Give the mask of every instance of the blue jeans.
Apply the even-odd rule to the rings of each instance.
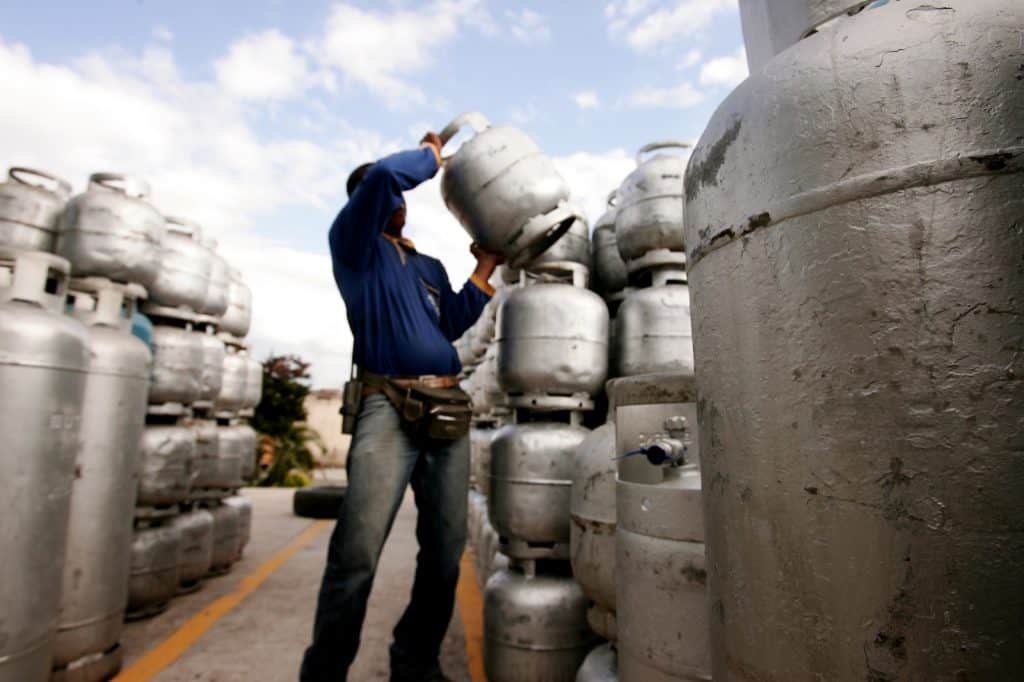
[[[336,682],[346,679],[347,671],[355,657],[377,564],[408,484],[412,485],[418,512],[416,531],[419,550],[411,600],[394,631],[390,653],[393,679],[418,679],[438,670],[438,655],[453,612],[461,556],[465,547],[469,458],[467,437],[454,442],[412,438],[403,428],[397,411],[382,393],[365,397],[347,459],[348,492],[330,542],[316,613],[312,644],[306,650],[300,674],[301,682]]]

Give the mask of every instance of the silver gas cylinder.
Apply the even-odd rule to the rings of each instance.
[[[513,562],[508,569],[497,572],[487,582],[484,595],[484,666],[489,682],[531,682],[539,680],[550,682],[573,682],[580,665],[597,639],[587,628],[586,617],[587,598],[572,578],[564,562],[552,562],[553,573],[533,572],[530,568]]]
[[[134,531],[131,552],[131,565],[127,593],[127,614],[129,619],[149,617],[165,610],[170,600],[179,592],[179,568],[182,540],[179,529],[173,525],[139,527]]]
[[[136,505],[143,508],[165,508],[188,500],[192,482],[192,463],[196,456],[198,444],[195,431],[184,423],[178,423],[177,417],[160,418],[161,423],[150,423],[144,428],[139,452],[139,475]],[[150,417],[151,422],[156,417]]]
[[[190,313],[147,303],[143,307],[143,312],[153,321],[153,368],[149,392],[149,403],[154,404],[173,403],[188,406],[201,398],[204,366],[204,339],[201,333],[194,331],[195,316]]]
[[[542,282],[511,291],[498,313],[497,366],[499,384],[506,392],[525,395],[542,394],[564,395],[593,394],[599,391],[607,375],[608,347],[608,310],[603,300],[591,291],[568,284]]]
[[[606,643],[591,650],[581,665],[574,682],[618,682],[617,663],[617,653],[612,643]]]
[[[443,198],[449,209],[475,241],[487,250],[506,255],[510,267],[519,267],[535,258],[557,241],[578,217],[576,210],[568,204],[569,187],[550,160],[525,133],[513,127],[492,127],[481,113],[469,113],[456,118],[440,134],[445,143],[466,125],[476,132],[446,162],[441,184]]]
[[[231,565],[239,558],[239,548],[242,538],[241,515],[240,510],[235,506],[220,504],[209,509],[214,519],[213,556],[212,554],[211,574],[222,574],[230,570]]]
[[[228,334],[220,334],[219,338],[225,343],[225,354],[223,362],[222,383],[220,392],[215,402],[215,407],[218,412],[233,414],[244,408],[247,395],[246,384],[249,374],[249,357],[240,340]]]
[[[217,469],[217,477],[208,487],[225,491],[238,489],[242,484],[243,460],[253,458],[252,450],[247,450],[252,447],[251,428],[246,425],[242,426],[226,424],[222,421],[218,428]]]
[[[13,166],[8,172],[8,180],[0,184],[0,248],[10,248],[19,250],[52,252],[55,246],[59,220],[71,191],[71,186],[67,181],[39,170]]]
[[[251,325],[252,311],[252,297],[251,290],[245,282],[240,271],[230,267],[229,272],[229,283],[227,307],[220,321],[220,330],[239,338],[244,338],[248,333]]]
[[[819,31],[783,51],[737,88],[716,111],[691,159],[686,176],[688,266],[701,411],[703,467],[713,493],[705,499],[715,678],[719,680],[1016,679],[1024,667],[1021,641],[1024,473],[1019,465],[1024,429],[1021,340],[1024,336],[1024,244],[1018,227],[1024,223],[1024,95],[1020,66],[1024,3],[1004,0],[954,0],[926,3],[904,1],[874,4]]]
[[[61,219],[56,248],[57,253],[70,261],[76,276],[99,276],[122,282],[136,283],[149,287],[156,278],[160,267],[161,249],[165,226],[164,218],[146,199],[150,188],[145,182],[114,173],[97,173],[90,176],[87,192],[74,197],[69,201]]]
[[[217,317],[224,315],[228,307],[231,282],[230,268],[227,262],[217,251],[217,241],[208,238],[204,243],[204,247],[209,250],[209,256],[211,265],[209,286],[205,294],[203,302],[198,311],[202,314]]]
[[[192,477],[190,495],[192,499],[203,498],[206,491],[228,487],[233,479],[233,472],[231,466],[227,472],[219,457],[220,445],[220,430],[216,421],[212,419],[190,419],[186,424],[195,435],[196,447],[191,459],[190,468]]]
[[[197,406],[209,407],[213,405],[221,393],[223,382],[226,350],[224,341],[216,336],[215,318],[203,316],[197,318],[197,324],[193,330],[199,337],[202,347],[202,363],[199,381],[200,385],[198,399],[194,401]]]
[[[471,397],[474,414],[482,418],[493,417],[505,411],[505,396],[498,382],[497,375],[498,346],[493,343],[488,346],[481,360],[469,380],[469,386],[467,390]]]
[[[3,513],[0,517],[0,545],[4,559],[0,568],[0,606],[3,634],[0,638],[0,680],[46,680],[49,674],[56,628],[75,462],[80,450],[80,427],[89,361],[88,330],[78,321],[63,314],[70,265],[62,258],[39,252],[21,252],[0,249],[0,432],[3,438],[3,454],[0,458],[0,497]]]
[[[109,652],[120,640],[126,598],[124,589],[129,573],[132,536],[132,510],[135,504],[139,447],[144,424],[151,359],[147,346],[130,332],[137,300],[146,293],[139,285],[120,285],[101,278],[72,280],[67,300],[68,311],[89,328],[88,342],[91,359],[86,384],[80,434],[81,444],[75,469],[54,660],[54,668],[66,668],[85,657]]]
[[[617,376],[667,372],[692,372],[694,367],[690,313],[690,298],[684,270],[667,268],[653,271],[651,286],[634,289],[627,293],[616,314]]]
[[[617,192],[613,191],[608,198],[608,209],[595,223],[592,235],[593,271],[593,289],[605,296],[622,289],[626,286],[628,278],[626,266],[618,249],[615,233],[615,221],[617,213]]]
[[[263,367],[261,362],[250,354],[247,355],[246,378],[243,404],[245,409],[251,410],[257,407],[262,397]]]
[[[513,558],[555,557],[566,559],[569,554],[570,526],[570,502],[574,453],[589,432],[585,428],[571,424],[541,422],[509,425],[499,430],[492,440],[490,477],[489,514],[491,522],[502,538],[502,552]]]
[[[594,605],[590,608],[595,612],[589,618],[591,626],[602,638],[612,640],[616,638],[613,621],[616,608],[616,565],[615,561],[616,495],[616,447],[614,422],[610,421],[591,432],[580,444],[575,453],[573,466],[571,496],[571,559],[574,577]]]
[[[198,314],[204,306],[211,286],[211,273],[213,265],[212,251],[203,243],[202,229],[195,222],[179,217],[167,217],[164,237],[162,241],[158,273],[148,288],[151,301],[157,304],[172,307],[182,306]]]
[[[593,266],[589,226],[585,218],[579,217],[572,223],[571,228],[555,241],[550,247],[535,258],[521,266],[527,270],[534,270],[547,264],[575,263],[585,268],[589,271]],[[502,275],[504,284],[514,284],[520,280],[520,270],[513,268],[503,268]]]
[[[683,194],[682,180],[687,158],[679,154],[658,154],[646,157],[651,152],[666,149],[687,149],[692,145],[679,141],[666,141],[647,144],[639,150],[637,156],[637,168],[623,182],[617,191],[618,209],[615,219],[615,238],[620,253],[630,271],[657,264],[680,264],[685,261],[683,237]]]
[[[259,437],[256,431],[246,421],[235,421],[234,427],[239,443],[238,449],[241,461],[240,476],[243,482],[251,481],[256,473],[259,443]]]
[[[750,72],[754,72],[760,69],[776,55],[829,23],[856,13],[876,0],[748,0],[740,4],[740,13],[747,60]]]
[[[236,495],[223,500],[223,505],[236,508],[239,519],[239,539],[237,553],[237,558],[241,558],[245,547],[247,546],[251,538],[252,521],[253,519],[252,503],[246,496]]]
[[[207,510],[197,509],[192,511],[184,512],[172,520],[171,524],[180,534],[181,544],[178,575],[179,591],[188,592],[197,588],[200,582],[208,573],[212,564],[213,542],[213,517]]]
[[[710,680],[709,605],[707,597],[701,483],[696,432],[696,389],[692,373],[642,375],[612,380],[608,385],[609,400],[615,405],[616,445],[618,456],[616,551],[616,592],[619,677],[625,682],[667,682],[671,680]]]

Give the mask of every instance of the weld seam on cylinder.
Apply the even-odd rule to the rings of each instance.
[[[576,643],[559,646],[527,645],[497,638],[492,636],[485,635],[485,639],[510,648],[520,650],[546,652],[569,651],[584,648],[587,646]]]
[[[702,239],[688,254],[689,265],[691,269],[708,254],[756,231],[774,226],[784,221],[850,203],[920,187],[937,185],[987,176],[1008,175],[1024,172],[1024,146],[1013,146],[1000,149],[958,154],[954,157],[921,162],[891,169],[869,173],[794,195],[775,204],[769,204],[767,210],[715,231],[713,236]],[[986,159],[998,159],[1002,165],[997,168],[985,167]],[[975,161],[975,167],[968,166],[965,161]]]
[[[40,649],[46,647],[50,639],[51,635],[49,631],[31,641],[27,647],[6,656],[0,657],[0,666],[1,666],[16,660],[27,657]]]
[[[498,477],[493,475],[489,477],[491,481],[497,481],[529,485],[537,485],[554,486],[571,487],[573,481],[569,480],[549,479],[534,479],[514,478]]]

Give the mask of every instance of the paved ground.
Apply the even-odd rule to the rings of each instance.
[[[241,581],[252,574],[262,575],[269,569],[265,564],[314,524],[291,514],[291,491],[280,489],[248,489],[243,492],[254,502],[253,536],[244,558],[225,576],[208,581],[199,592],[174,600],[164,615],[127,625],[122,640],[126,655],[124,680],[153,679],[163,682],[278,682],[297,679],[298,665],[310,634],[314,607],[332,524],[325,524],[319,533],[291,556],[245,599],[213,621],[227,607],[217,599],[231,596],[245,586]],[[417,548],[414,534],[416,509],[410,494],[406,499],[384,551],[371,597],[360,652],[348,678],[355,682],[387,680],[390,633],[405,607],[411,585]],[[463,626],[457,610],[443,648],[442,666],[454,680],[469,680]],[[132,673],[132,665],[162,643],[162,651],[175,650],[174,643],[186,641],[204,626],[210,626],[184,652],[155,675]],[[160,656],[149,656],[149,663]]]

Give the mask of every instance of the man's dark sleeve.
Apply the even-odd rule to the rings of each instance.
[[[329,231],[329,245],[333,259],[352,269],[361,270],[369,267],[375,241],[387,225],[393,213],[403,202],[402,193],[435,176],[440,164],[440,158],[435,149],[428,145],[415,150],[396,153],[378,161],[368,170],[364,178],[335,219]]]
[[[440,306],[441,328],[447,339],[453,341],[459,338],[479,317],[487,303],[494,294],[494,290],[489,283],[474,276],[470,277],[458,293],[453,291],[444,268],[438,264],[441,274],[442,286],[440,296]]]

